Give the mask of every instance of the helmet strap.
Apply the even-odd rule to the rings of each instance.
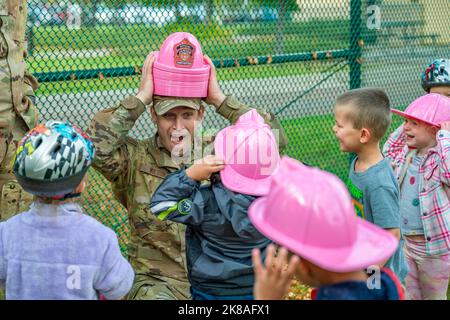
[[[66,199],[75,198],[81,196],[81,193],[72,193],[67,195],[64,197],[64,201]]]
[[[82,194],[80,193],[70,193],[68,194],[67,194],[63,196],[56,196],[51,198],[51,199],[56,200],[62,201],[65,200],[73,198],[78,197]]]

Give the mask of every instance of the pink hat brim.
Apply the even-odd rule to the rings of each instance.
[[[250,207],[248,215],[254,226],[264,235],[276,243],[285,247],[292,252],[326,270],[337,272],[350,272],[364,269],[369,266],[378,264],[390,258],[397,248],[398,242],[395,237],[371,223],[360,218],[355,217],[357,220],[357,238],[353,246],[340,249],[338,248],[323,248],[306,245],[301,240],[301,235],[296,238],[291,238],[265,221],[263,217],[266,205],[266,198],[259,198],[254,201]]]
[[[400,116],[405,117],[403,118],[408,118],[420,121],[429,125],[434,126],[440,128],[440,124],[438,124],[426,121],[416,117],[409,115],[409,114],[399,110],[395,109],[391,109],[391,112]]]
[[[249,195],[260,196],[267,195],[270,189],[271,180],[271,176],[261,179],[252,179],[241,175],[233,170],[232,166],[225,165],[224,169],[220,171],[221,180],[225,187],[235,192]]]

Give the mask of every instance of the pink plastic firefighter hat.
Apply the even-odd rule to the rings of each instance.
[[[397,247],[398,241],[393,235],[375,225],[356,216],[350,196],[344,184],[333,174],[314,168],[308,167],[291,158],[282,157],[278,172],[273,176],[269,194],[254,201],[249,209],[249,217],[255,227],[264,235],[280,245],[284,246],[301,257],[310,261],[323,269],[335,272],[348,272],[360,270],[388,259],[393,254]]]
[[[440,127],[440,123],[446,121],[450,121],[450,98],[444,96],[436,93],[431,93],[420,97],[413,101],[403,112],[394,108],[392,112],[399,115],[403,117],[419,120],[433,126]]]
[[[202,98],[207,96],[208,83],[210,72],[210,66],[204,60],[202,50],[199,42],[192,34],[185,32],[177,32],[172,34],[164,40],[159,52],[154,52],[155,60],[153,68],[154,94],[164,96]]]
[[[225,167],[220,173],[222,183],[230,190],[240,193],[259,196],[267,194],[269,190],[271,176],[278,168],[280,157],[276,139],[270,127],[264,121],[264,120],[254,108],[241,116],[235,124],[220,131],[216,136],[214,144],[215,154],[223,159],[225,163]]]

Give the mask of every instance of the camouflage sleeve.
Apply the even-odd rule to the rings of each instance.
[[[12,108],[4,108],[6,104],[0,104],[0,171],[2,172],[11,170],[7,155],[9,149],[9,145],[12,143],[13,139],[12,125],[14,124],[14,120],[15,114]]]
[[[145,106],[137,97],[131,96],[122,101],[115,107],[103,110],[97,113],[91,121],[87,133],[91,138],[96,149],[96,154],[92,166],[102,173],[109,181],[120,184],[118,177],[123,177],[129,175],[130,169],[130,155],[133,148],[136,144],[135,140],[127,137],[129,131],[134,126],[135,122],[145,109]],[[125,182],[127,179],[119,179]]]
[[[26,12],[26,0],[4,0],[0,2],[0,172],[10,172],[12,164],[11,161],[14,156],[17,143],[28,130],[36,126],[38,117],[37,111],[35,107],[34,91],[37,86],[37,80],[26,71],[25,54],[25,32],[27,15]]]
[[[35,92],[38,87],[38,83],[36,78],[32,75],[25,69],[23,81],[22,86],[22,91],[23,93],[21,103],[19,107],[19,112],[21,117],[24,121],[30,130],[37,126],[39,117],[38,111],[36,107],[36,99]]]
[[[240,116],[245,113],[251,110],[252,108],[242,103],[232,96],[227,96],[221,105],[217,108],[217,112],[221,115],[227,119],[232,123],[235,123]],[[278,119],[273,113],[265,111],[261,109],[255,108],[260,115],[264,118],[266,123],[271,126],[277,139],[279,144],[279,149],[281,153],[287,146],[288,140],[285,132]]]
[[[30,100],[32,104],[35,104],[36,100],[35,91],[38,89],[39,85],[37,79],[26,69],[25,68],[24,77],[24,85],[23,89],[24,97]]]

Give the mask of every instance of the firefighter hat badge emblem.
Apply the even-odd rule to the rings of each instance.
[[[176,67],[187,68],[191,68],[193,65],[194,59],[195,47],[189,40],[185,38],[174,46],[174,64]]]

